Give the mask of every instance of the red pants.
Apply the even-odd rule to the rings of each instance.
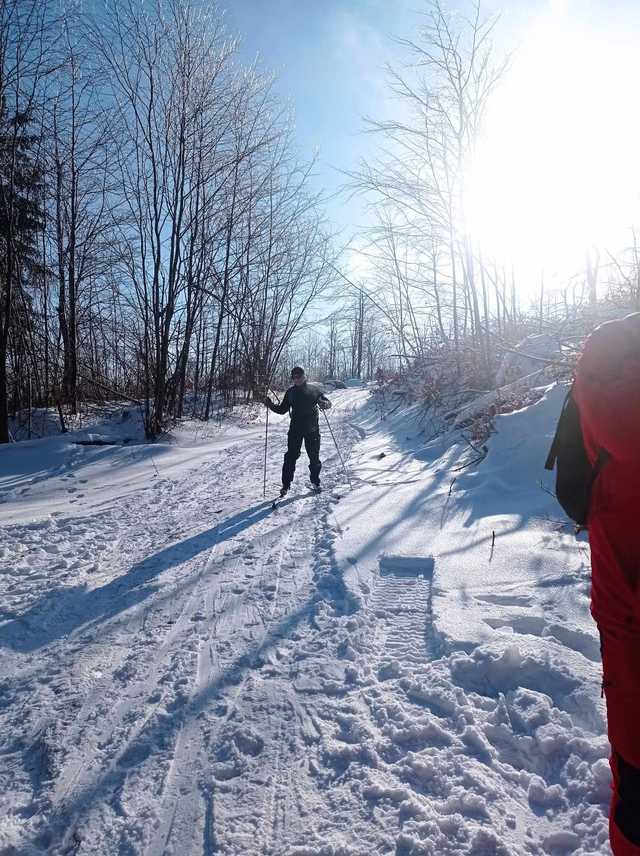
[[[599,628],[602,642],[603,684],[607,706],[608,735],[612,750],[610,761],[613,777],[613,792],[609,818],[611,847],[615,856],[640,856],[640,633],[631,633],[618,627],[612,627],[599,622]]]

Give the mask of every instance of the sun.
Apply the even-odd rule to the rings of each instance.
[[[585,254],[592,247],[616,249],[640,211],[640,125],[634,91],[640,68],[636,50],[622,33],[618,38],[572,21],[562,4],[558,4],[533,27],[489,105],[482,134],[466,175],[464,198],[466,223],[484,252],[532,271],[554,270],[568,276],[584,265]]]

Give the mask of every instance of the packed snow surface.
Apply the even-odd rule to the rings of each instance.
[[[536,405],[498,418],[485,458],[457,432],[431,441],[419,407],[384,414],[365,388],[332,391],[331,424],[350,473],[347,481],[323,418],[323,495],[310,495],[303,453],[292,492],[273,512],[288,419],[270,418],[267,500],[263,498],[264,425],[255,423],[180,432],[171,444],[77,445],[78,434],[27,442],[0,449],[0,647],[0,854],[33,854],[203,854],[288,856],[606,854],[609,777],[597,634],[588,612],[589,561],[587,541],[575,537],[551,495],[543,464],[565,390],[551,387]]]

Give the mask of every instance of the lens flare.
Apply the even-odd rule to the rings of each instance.
[[[533,28],[489,105],[483,132],[467,172],[465,187],[465,216],[471,232],[486,252],[531,269],[550,268],[570,274],[582,266],[589,246],[620,249],[639,210],[640,182],[640,115],[635,108],[635,88],[640,66],[637,50],[623,34],[604,33],[578,26],[566,12],[566,3],[554,3],[556,8]]]

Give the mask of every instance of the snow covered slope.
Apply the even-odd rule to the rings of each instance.
[[[275,513],[262,498],[263,431],[258,425],[158,447],[78,447],[61,437],[0,450],[0,584],[2,591],[0,622],[0,854],[281,854],[285,856],[342,856],[435,854],[605,854],[609,779],[596,634],[588,613],[588,556],[586,544],[572,536],[552,498],[538,483],[563,391],[554,389],[530,409],[498,418],[485,460],[475,465],[469,445],[441,440],[425,445],[410,413],[382,423],[365,389],[334,391],[329,416],[351,473],[349,488],[327,429],[323,433],[323,495],[308,493],[303,454],[292,494]],[[270,438],[269,481],[275,494],[288,420],[275,418]]]

